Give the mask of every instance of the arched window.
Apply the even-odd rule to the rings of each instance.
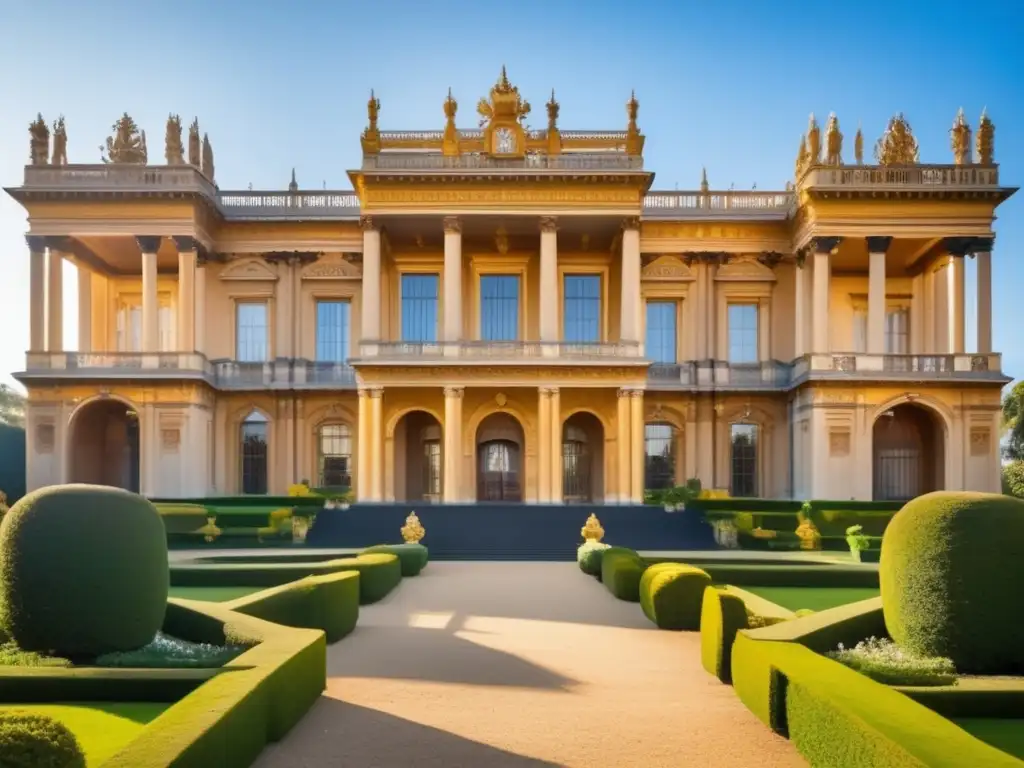
[[[266,494],[268,485],[268,451],[267,447],[268,425],[267,418],[257,410],[253,410],[242,422],[240,431],[241,479],[241,489],[243,494]]]
[[[676,430],[672,425],[663,423],[651,423],[645,425],[645,489],[653,490],[669,488],[676,486],[675,469],[675,454]]]
[[[756,497],[758,493],[758,477],[757,473],[758,459],[758,447],[759,429],[757,425],[746,423],[733,423],[731,427],[731,473],[730,494],[734,497]]]
[[[318,463],[320,487],[351,488],[351,466],[352,444],[349,427],[344,424],[326,424],[319,427],[318,434]]]
[[[442,493],[442,463],[441,440],[437,438],[426,438],[423,442],[424,455],[423,472],[423,490],[424,498],[430,498],[439,499]]]
[[[563,496],[567,500],[589,501],[591,497],[590,454],[586,431],[577,426],[568,424],[564,428],[563,449]]]

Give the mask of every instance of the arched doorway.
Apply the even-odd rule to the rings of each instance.
[[[944,487],[944,430],[936,415],[929,409],[916,404],[902,403],[884,412],[877,417],[873,426],[873,499],[903,501]]]
[[[140,450],[138,414],[121,400],[107,399],[85,404],[73,417],[70,428],[70,482],[95,484],[122,488],[138,493],[140,489]]]
[[[476,446],[477,500],[482,501],[503,501],[522,502],[523,457],[525,444],[522,426],[515,417],[507,413],[493,413],[482,420],[477,429]]]
[[[394,432],[394,472],[395,500],[400,501],[441,501],[443,489],[443,477],[442,428],[437,419],[426,411],[410,411],[400,418]]]
[[[569,417],[564,423],[562,433],[563,498],[565,502],[592,502],[604,499],[604,429],[599,419],[589,412],[578,412]]]

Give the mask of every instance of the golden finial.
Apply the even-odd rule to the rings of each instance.
[[[367,104],[369,127],[374,130],[376,127],[379,111],[381,106],[380,101],[375,95],[374,89],[371,89],[370,97]]]
[[[950,132],[951,148],[953,152],[954,160],[954,165],[965,165],[970,162],[971,142],[971,130],[966,120],[962,106],[958,111]]]
[[[295,168],[293,166],[291,173],[291,179],[288,188],[290,193],[296,193],[298,190],[298,186],[296,176]]]
[[[635,90],[631,90],[631,96],[627,104],[627,113],[630,124],[635,124],[637,119],[639,104],[635,96]]]
[[[982,165],[994,165],[994,136],[995,128],[994,124],[988,116],[987,112],[984,108],[978,126],[976,138],[976,162]]]
[[[798,152],[795,164],[796,177],[799,179],[808,163],[808,157],[806,136],[801,136]]]
[[[204,132],[202,143],[202,160],[201,171],[211,183],[215,183],[215,178],[214,155],[211,142],[209,141],[208,134]]]
[[[29,127],[30,137],[30,156],[31,164],[35,166],[42,165],[47,165],[49,161],[50,139],[50,129],[40,113],[39,113],[36,120],[31,123]]]
[[[919,151],[917,142],[913,135],[911,127],[901,112],[889,120],[886,131],[876,144],[875,151],[876,161],[881,165],[911,165],[918,163]]]
[[[425,537],[425,530],[421,524],[415,512],[411,512],[405,521],[404,525],[400,530],[403,540],[407,543],[417,543]]]
[[[182,127],[180,115],[170,114],[167,121],[165,135],[165,157],[167,165],[184,165],[184,147],[182,141]]]
[[[53,125],[53,144],[51,161],[51,165],[60,166],[67,165],[67,140],[65,120],[62,114]]]
[[[188,157],[188,163],[198,168],[201,166],[201,139],[198,118],[194,118],[189,130]]]
[[[377,124],[378,117],[381,104],[379,99],[375,95],[375,91],[371,89],[370,96],[367,103],[368,125],[363,131],[360,137],[361,144],[364,154],[377,154],[380,150],[380,136]]]
[[[829,165],[842,165],[842,160],[841,155],[843,136],[839,129],[839,124],[835,113],[830,113],[827,123],[826,132],[826,156],[825,163]]]
[[[449,123],[454,124],[455,117],[457,112],[458,105],[457,101],[453,97],[451,88],[449,86],[447,97],[444,103],[444,112]]]
[[[863,165],[863,136],[860,122],[858,124],[858,129],[855,136],[854,144],[855,160],[858,165]]]
[[[628,118],[626,145],[627,154],[635,156],[641,156],[645,138],[641,133],[637,124],[637,119],[639,104],[635,96],[635,90],[631,92],[631,96],[626,105]]]
[[[810,113],[806,145],[809,165],[815,165],[819,163],[821,154],[820,131],[818,124],[813,113]]]
[[[702,194],[708,194],[709,190],[709,185],[706,171],[706,167],[702,167],[702,176],[700,184],[700,190]]]
[[[591,514],[587,519],[585,524],[581,530],[581,534],[586,541],[600,542],[603,537],[605,532],[598,519],[595,514]]]
[[[560,111],[560,106],[555,97],[555,92],[552,88],[550,101],[546,104],[547,109],[549,130],[554,130],[557,126],[557,121]]]
[[[496,85],[496,90],[502,93],[509,93],[511,90],[511,85],[508,79],[505,65],[503,64],[501,69],[501,73]]]

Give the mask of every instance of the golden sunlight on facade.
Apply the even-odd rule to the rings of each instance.
[[[161,497],[284,492],[294,482],[350,487],[364,501],[640,502],[645,492],[695,478],[739,496],[898,500],[939,488],[999,491],[1000,388],[1008,381],[992,348],[991,263],[994,209],[1015,190],[1001,186],[993,157],[994,125],[983,115],[974,136],[961,113],[951,132],[953,164],[922,164],[907,120],[896,115],[875,148],[875,164],[864,164],[860,130],[848,159],[835,117],[821,130],[813,118],[800,147],[794,182],[781,191],[688,191],[651,191],[635,97],[626,102],[626,130],[562,131],[554,93],[546,106],[546,129],[527,128],[530,106],[503,73],[478,107],[479,129],[457,128],[458,103],[448,94],[442,130],[390,133],[377,127],[381,101],[370,97],[361,168],[350,172],[353,191],[281,191],[224,191],[216,187],[212,146],[194,122],[184,142],[178,116],[167,121],[164,163],[150,166],[145,136],[127,114],[114,126],[102,164],[68,164],[64,118],[50,128],[41,117],[31,127],[31,161],[22,186],[6,190],[28,210],[32,338],[21,380],[28,389],[28,486],[97,481]],[[79,339],[62,339],[62,261],[78,266]],[[969,350],[965,338],[965,266],[969,258],[977,265],[977,347]]]

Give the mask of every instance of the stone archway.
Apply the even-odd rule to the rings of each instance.
[[[475,439],[475,457],[477,501],[490,501],[522,502],[523,497],[525,450],[525,440],[523,427],[516,417],[506,412],[495,412],[484,418],[477,428]]]
[[[74,415],[70,425],[68,482],[102,485],[122,488],[138,493],[140,489],[140,439],[138,414],[122,400],[102,399],[84,404]]]
[[[441,424],[432,414],[421,410],[412,410],[401,416],[395,425],[393,441],[395,501],[440,501],[443,493],[443,437]]]
[[[943,425],[938,415],[930,409],[917,403],[901,403],[878,414],[872,428],[872,452],[873,496],[874,500],[889,500],[904,501],[944,487],[945,443]]]
[[[566,503],[603,501],[605,497],[604,470],[604,428],[600,418],[587,411],[580,411],[571,415],[564,423],[562,429],[562,464],[563,480],[562,485],[563,499]]]

